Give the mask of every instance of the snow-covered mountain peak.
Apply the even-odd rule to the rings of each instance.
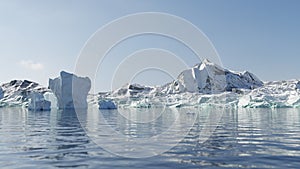
[[[174,82],[166,86],[167,88],[163,90],[168,93],[181,93],[185,92],[198,93],[206,93],[206,94],[223,92],[226,91],[230,91],[234,88],[250,89],[262,86],[263,82],[260,80],[253,74],[247,71],[243,72],[236,72],[228,70],[214,63],[209,61],[208,59],[204,59],[201,63],[197,64],[193,67],[183,71]]]
[[[217,70],[217,72],[223,72],[226,70],[219,65],[212,62],[207,59],[204,59],[203,61],[199,63],[192,67],[200,70],[201,70],[205,69],[210,70],[209,73],[211,72],[215,72],[212,70]]]

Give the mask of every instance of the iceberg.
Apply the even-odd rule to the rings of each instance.
[[[263,86],[263,82],[260,80],[253,74],[247,71],[243,72],[236,72],[225,69],[218,65],[209,61],[209,60],[205,59],[200,63],[189,69],[185,70],[180,74],[176,80],[169,84],[164,87],[163,92],[172,94],[173,93],[181,93],[185,92],[198,93],[211,94],[223,92],[227,91],[231,91],[234,89],[252,89]]]
[[[45,100],[44,96],[40,93],[36,92],[32,92],[30,95],[30,97],[31,97],[29,102],[28,109],[34,111],[49,111],[51,108],[51,102],[46,100]]]
[[[61,72],[60,73],[60,77],[58,77],[54,79],[49,79],[49,87],[55,95],[57,99],[58,108],[61,109],[70,109],[79,108],[86,109],[87,107],[87,96],[89,91],[91,87],[91,82],[89,78],[87,77],[77,77],[76,75],[63,71]]]
[[[0,91],[0,97],[2,93],[2,98],[0,100],[0,107],[9,106],[22,106],[26,107],[28,104],[30,97],[30,93],[35,92],[43,94],[44,93],[50,90],[46,88],[38,84],[38,83],[27,80],[12,80],[11,82],[5,83],[0,86],[1,89],[2,87],[2,92]]]
[[[117,107],[115,103],[113,101],[109,100],[101,100],[98,102],[99,108],[100,109],[117,109]]]
[[[55,95],[51,92],[48,92],[44,93],[44,95],[45,100],[49,101],[50,103],[51,101],[51,106],[52,110],[54,107],[55,109],[58,108],[57,103],[57,99]]]
[[[219,66],[215,64],[210,62],[207,59],[202,62],[189,69],[185,70],[179,74],[179,75],[176,80],[168,84],[163,87],[162,91],[169,94],[176,93],[182,93],[186,92],[195,93],[210,93],[213,91],[211,90],[218,91],[224,91],[226,86],[225,69],[224,69]]]

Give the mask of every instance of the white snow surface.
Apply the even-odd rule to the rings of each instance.
[[[240,97],[238,106],[242,107],[259,108],[266,108],[270,107],[274,108],[285,107],[299,107],[300,105],[300,91],[299,87],[300,81],[296,80],[292,80],[290,81],[283,81],[267,82],[263,87],[255,89],[244,95]]]
[[[183,107],[192,106],[192,107],[217,105],[218,106],[233,107],[256,108],[295,108],[300,107],[300,89],[298,85],[300,82],[299,80],[289,80],[291,81],[269,82],[265,83],[263,86],[252,89],[237,89],[230,91],[225,91],[220,93],[212,94],[206,94],[195,92],[187,92],[168,94],[161,93],[154,89],[151,91],[141,91],[138,94],[129,96],[124,95],[122,96],[112,96],[107,93],[105,95],[101,95],[98,97],[104,98],[108,98],[112,100],[120,107],[146,108],[167,106],[168,107]]]
[[[176,80],[169,84],[164,87],[162,91],[166,93],[179,93],[188,92],[195,93],[214,94],[222,92],[229,91],[236,88],[241,89],[252,89],[263,86],[263,82],[260,80],[253,74],[247,71],[243,72],[236,72],[225,69],[218,65],[213,63],[206,59],[200,63],[189,69],[185,70],[180,74]]]

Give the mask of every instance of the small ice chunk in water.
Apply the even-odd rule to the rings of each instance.
[[[115,103],[113,101],[109,100],[101,100],[98,102],[99,108],[100,109],[117,109],[117,107]]]
[[[51,108],[51,102],[46,100],[45,100],[44,96],[40,93],[36,92],[32,92],[30,96],[31,96],[30,101],[28,107],[29,110],[38,111],[47,111],[51,109],[50,106]]]

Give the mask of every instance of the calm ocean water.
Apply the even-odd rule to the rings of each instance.
[[[160,110],[153,109],[149,110],[145,109],[126,111],[99,111],[91,110],[80,112],[77,116],[74,110],[53,110],[49,112],[31,112],[21,108],[0,108],[0,168],[66,168],[70,167],[81,168],[144,168],[226,168],[298,168],[300,164],[300,109],[294,109],[212,109],[208,108],[196,109],[170,109],[161,114]],[[146,156],[152,153],[157,155],[145,158],[136,158]],[[112,131],[118,133],[121,138],[117,138]],[[141,144],[135,139],[145,139]],[[157,135],[162,136],[153,139]]]

